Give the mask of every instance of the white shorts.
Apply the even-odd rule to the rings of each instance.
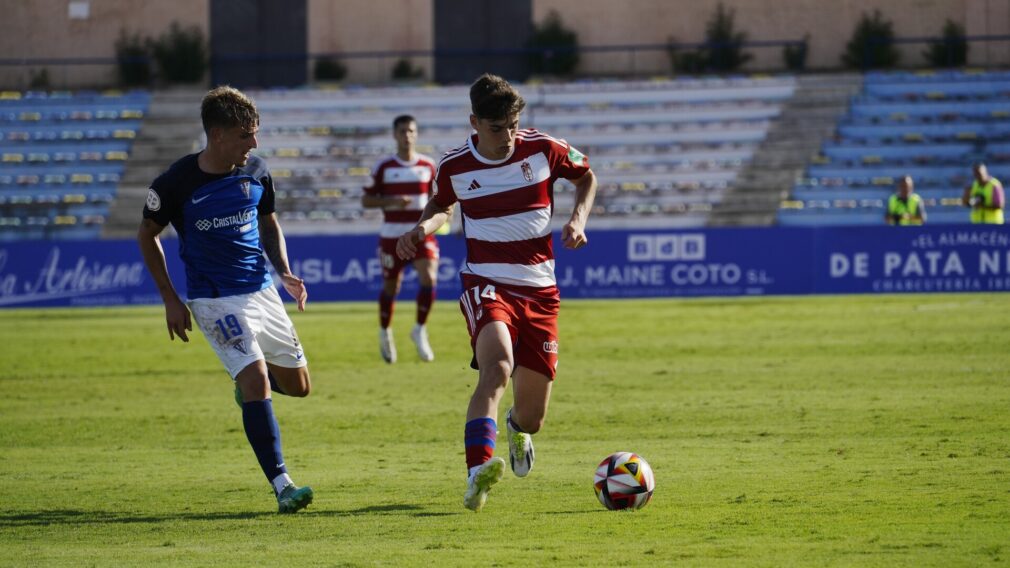
[[[232,378],[249,365],[260,360],[282,367],[297,368],[307,366],[307,361],[294,327],[275,288],[269,287],[254,293],[218,298],[201,298],[188,301],[188,305],[197,324]]]

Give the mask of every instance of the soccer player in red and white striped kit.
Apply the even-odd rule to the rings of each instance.
[[[493,457],[497,433],[498,406],[511,377],[514,402],[506,414],[511,468],[517,477],[525,477],[534,466],[532,435],[542,429],[558,361],[557,317],[560,303],[555,274],[550,223],[554,208],[553,185],[558,178],[570,179],[575,187],[575,207],[560,233],[564,247],[577,250],[587,243],[585,227],[595,197],[597,182],[585,156],[566,142],[533,129],[519,130],[519,117],[526,104],[519,92],[501,77],[484,73],[470,88],[470,123],[475,132],[462,145],[446,153],[437,166],[435,196],[427,204],[416,226],[398,239],[396,250],[400,258],[412,258],[420,244],[442,225],[459,202],[468,255],[460,273],[463,289],[459,304],[467,322],[474,356],[471,365],[479,371],[478,381],[468,406],[464,439],[468,475],[464,506],[478,512],[486,501],[488,491],[504,474],[504,459]]]
[[[373,169],[371,185],[363,189],[362,206],[382,209],[384,220],[381,228],[378,252],[383,274],[383,288],[379,297],[380,328],[379,333],[380,356],[388,363],[395,363],[398,358],[391,326],[396,296],[400,290],[405,266],[412,262],[418,276],[419,288],[416,298],[416,322],[410,334],[422,361],[432,361],[434,357],[426,329],[426,322],[434,300],[439,256],[439,247],[434,235],[430,235],[417,248],[413,257],[402,259],[396,255],[396,243],[399,236],[415,225],[431,195],[435,171],[435,165],[432,159],[415,151],[419,125],[412,115],[399,115],[392,121],[393,134],[397,147],[396,153],[380,160]]]

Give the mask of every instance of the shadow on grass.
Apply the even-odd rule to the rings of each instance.
[[[388,504],[382,505],[365,507],[345,512],[342,514],[353,515],[371,514],[382,513],[395,513],[412,512],[412,516],[419,517],[449,516],[462,514],[458,512],[445,512],[425,511],[423,507],[411,504]]]
[[[158,515],[90,510],[57,510],[18,513],[12,512],[0,514],[0,528],[59,525],[104,524],[152,524],[182,521],[213,521],[244,520],[279,517],[277,513],[272,511],[204,513],[167,513]],[[407,513],[415,517],[425,517],[457,515],[462,513],[427,511],[419,505],[407,504],[389,504],[344,511],[332,510],[308,509],[298,514],[298,516],[320,517],[349,517],[394,513]]]

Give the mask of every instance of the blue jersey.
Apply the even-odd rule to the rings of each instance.
[[[274,194],[272,180],[263,160],[251,155],[246,164],[227,174],[208,174],[199,168],[196,153],[180,159],[154,181],[149,191],[143,215],[162,226],[172,224],[179,236],[179,254],[185,266],[188,299],[213,298],[256,292],[272,285],[260,241],[258,217],[274,213]]]

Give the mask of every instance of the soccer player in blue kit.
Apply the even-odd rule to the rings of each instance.
[[[256,147],[260,116],[252,100],[236,89],[226,86],[213,89],[202,100],[201,116],[208,143],[201,152],[183,157],[153,182],[148,194],[137,239],[146,265],[163,299],[169,336],[186,342],[194,320],[235,382],[247,438],[277,497],[279,513],[293,513],[312,503],[312,488],[295,486],[287,471],[282,455],[280,433],[270,398],[271,390],[295,397],[308,396],[311,387],[305,354],[265,264],[264,251],[286,290],[297,302],[298,311],[303,311],[308,294],[303,281],[291,273],[283,234],[275,214],[273,181],[264,162],[249,152]],[[182,302],[170,279],[159,235],[170,222],[179,235],[179,254],[185,266],[188,302]]]

